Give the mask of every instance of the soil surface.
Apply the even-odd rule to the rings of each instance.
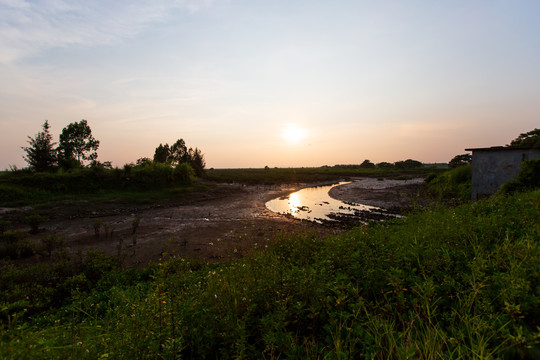
[[[329,191],[329,195],[333,198],[348,203],[353,203],[374,206],[382,208],[392,212],[401,214],[410,210],[417,206],[426,206],[429,202],[426,196],[423,178],[417,178],[406,180],[363,178],[350,183],[334,187]]]
[[[109,203],[96,205],[82,201],[57,203],[46,207],[46,221],[40,225],[40,231],[30,237],[36,244],[49,235],[59,235],[67,251],[72,254],[84,253],[89,250],[98,250],[110,255],[121,255],[126,266],[142,265],[172,256],[212,261],[218,261],[244,255],[256,249],[263,249],[273,240],[281,236],[312,233],[321,237],[345,231],[337,227],[330,227],[277,214],[264,207],[267,201],[296,191],[304,187],[322,184],[303,184],[262,186],[249,186],[234,184],[210,185],[209,190],[190,193],[182,197],[145,205]],[[378,206],[396,211],[408,208],[422,190],[421,179],[405,181],[393,180],[362,179],[353,183],[333,188],[330,192],[331,196],[343,201]],[[11,211],[4,209],[0,214],[0,218],[11,220],[22,217],[28,208]],[[47,259],[37,254],[34,259]],[[19,223],[17,224],[26,231],[30,230]],[[40,214],[45,213],[41,207]]]
[[[46,221],[40,225],[40,231],[32,236],[32,240],[38,245],[40,240],[50,235],[57,234],[63,239],[63,244],[71,254],[84,253],[89,250],[98,250],[110,255],[122,255],[124,263],[128,266],[153,262],[172,256],[212,261],[218,261],[243,255],[255,249],[265,248],[269,242],[278,237],[301,233],[313,233],[324,236],[341,231],[309,222],[296,220],[273,212],[265,208],[265,202],[273,198],[286,195],[308,185],[302,184],[275,186],[250,186],[221,184],[211,186],[209,190],[191,193],[181,198],[146,205],[120,204],[113,203],[96,205],[91,205],[84,202],[65,202],[47,207]],[[23,211],[6,211],[12,209],[5,209],[4,214],[0,216],[9,219],[17,214],[20,218]]]

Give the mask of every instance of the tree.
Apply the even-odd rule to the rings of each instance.
[[[375,168],[375,164],[370,161],[371,160],[365,159],[367,160],[364,160],[360,166],[360,168]]]
[[[54,148],[55,143],[52,142],[52,137],[49,131],[50,127],[46,119],[42,127],[43,127],[43,131],[39,132],[34,138],[28,137],[29,147],[21,147],[26,152],[26,156],[23,156],[24,160],[28,163],[30,168],[38,172],[48,171],[53,168],[57,160],[56,150]]]
[[[525,133],[520,134],[516,139],[512,140],[510,144],[506,146],[513,147],[522,147],[522,146],[526,147],[530,146],[536,148],[540,148],[540,129],[535,128],[535,129]]]
[[[190,159],[187,148],[183,139],[179,139],[170,147],[170,151],[168,161],[170,161],[172,165],[176,165],[185,162],[189,162]]]
[[[405,169],[418,168],[423,166],[421,162],[416,160],[408,159],[404,161],[399,161],[394,164],[395,168],[401,169]]]
[[[88,125],[86,120],[82,120],[79,122],[75,122],[70,124],[62,130],[62,133],[60,134],[58,151],[59,161],[64,167],[71,164],[75,161],[82,165],[84,160],[92,161],[97,158],[97,150],[99,146],[99,141],[94,138]]]
[[[167,144],[164,145],[160,144],[155,150],[153,161],[159,163],[163,163],[167,162],[169,157],[170,153],[169,145]]]
[[[450,160],[449,165],[450,168],[455,168],[457,167],[466,165],[471,164],[472,160],[472,155],[470,154],[460,154],[462,155],[457,155],[453,158]]]
[[[388,162],[381,162],[376,165],[378,168],[385,169],[390,169],[394,167],[394,165]]]
[[[150,158],[146,157],[142,157],[142,158],[137,159],[136,164],[138,166],[143,166],[150,165],[152,164],[152,160]]]
[[[187,153],[188,158],[189,158],[188,162],[191,166],[195,172],[196,175],[200,177],[200,176],[204,175],[204,169],[206,165],[204,158],[204,156],[201,151],[200,149],[196,148],[194,150],[190,148]]]

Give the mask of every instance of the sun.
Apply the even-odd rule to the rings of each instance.
[[[301,142],[306,136],[306,130],[300,127],[295,124],[289,124],[283,129],[282,134],[283,139],[285,140],[290,144],[297,144]]]

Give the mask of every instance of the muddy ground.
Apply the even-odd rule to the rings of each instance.
[[[142,265],[172,256],[198,259],[211,262],[241,256],[254,250],[264,248],[276,237],[297,234],[313,233],[322,236],[340,233],[344,229],[298,220],[271,212],[264,206],[268,200],[291,193],[303,187],[321,184],[300,184],[276,186],[248,186],[233,184],[211,185],[208,191],[195,192],[181,198],[143,205],[113,203],[96,205],[90,205],[84,202],[64,202],[47,208],[46,220],[37,234],[32,235],[32,240],[38,243],[43,238],[56,233],[61,237],[66,248],[71,254],[84,253],[89,250],[99,250],[111,255],[121,254],[127,266]],[[419,182],[405,183],[393,180],[378,182],[375,178],[337,187],[331,190],[330,195],[340,200],[396,209],[405,209],[412,199],[418,199],[421,186]],[[11,213],[7,212],[0,217],[9,218]]]
[[[362,178],[348,184],[334,187],[329,191],[329,195],[333,198],[346,202],[361,204],[379,207],[395,213],[403,214],[417,207],[426,207],[432,202],[426,195],[423,178],[416,178],[405,180]]]

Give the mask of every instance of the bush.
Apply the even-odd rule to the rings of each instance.
[[[59,194],[63,195],[70,194],[87,194],[110,190],[129,190],[136,189],[141,190],[167,188],[173,186],[188,185],[192,183],[194,176],[194,171],[189,164],[183,163],[174,168],[169,164],[146,162],[136,166],[125,165],[123,169],[110,169],[102,166],[74,169],[66,171],[61,169],[55,173],[29,173],[21,172],[0,178],[0,203],[19,205],[40,199],[46,200],[51,198],[51,195]]]
[[[29,215],[24,218],[26,225],[27,223],[30,227],[30,233],[35,234],[39,232],[39,225],[44,221],[43,217],[36,213],[34,213]]]
[[[175,168],[174,174],[177,181],[184,184],[189,184],[193,182],[193,178],[195,177],[195,172],[191,165],[187,163],[182,163],[178,165]]]
[[[513,193],[519,191],[526,191],[535,189],[540,188],[540,158],[532,160],[524,161],[521,166],[521,168],[516,177],[516,179],[505,184],[501,187],[500,192],[505,193]]]
[[[28,257],[34,255],[34,247],[31,242],[27,238],[27,234],[22,231],[5,231],[0,236],[0,259],[8,258],[11,259],[18,259]]]
[[[425,181],[428,187],[429,194],[439,200],[445,200],[457,203],[461,203],[469,201],[471,196],[472,165],[464,165],[447,171],[437,176],[430,175],[426,177]]]
[[[3,204],[11,204],[18,205],[22,199],[26,198],[27,192],[24,188],[19,187],[12,185],[0,185],[0,202]]]
[[[41,239],[41,243],[43,248],[43,251],[48,255],[46,256],[51,257],[53,251],[59,248],[63,247],[64,241],[63,243],[63,238],[59,235],[51,235]]]
[[[3,333],[0,358],[103,358],[107,356],[118,358],[247,358],[447,359],[460,358],[539,359],[538,322],[540,315],[538,287],[540,254],[538,215],[539,191],[511,196],[499,196],[450,209],[438,208],[389,223],[357,228],[340,236],[324,238],[308,235],[276,239],[266,250],[220,264],[207,264],[178,258],[152,266],[145,274],[116,270],[110,259],[93,253],[76,270],[68,265],[15,268],[8,266],[0,269],[0,317],[27,309],[44,311],[23,324],[9,328]],[[48,305],[64,306],[57,310],[49,310]]]

